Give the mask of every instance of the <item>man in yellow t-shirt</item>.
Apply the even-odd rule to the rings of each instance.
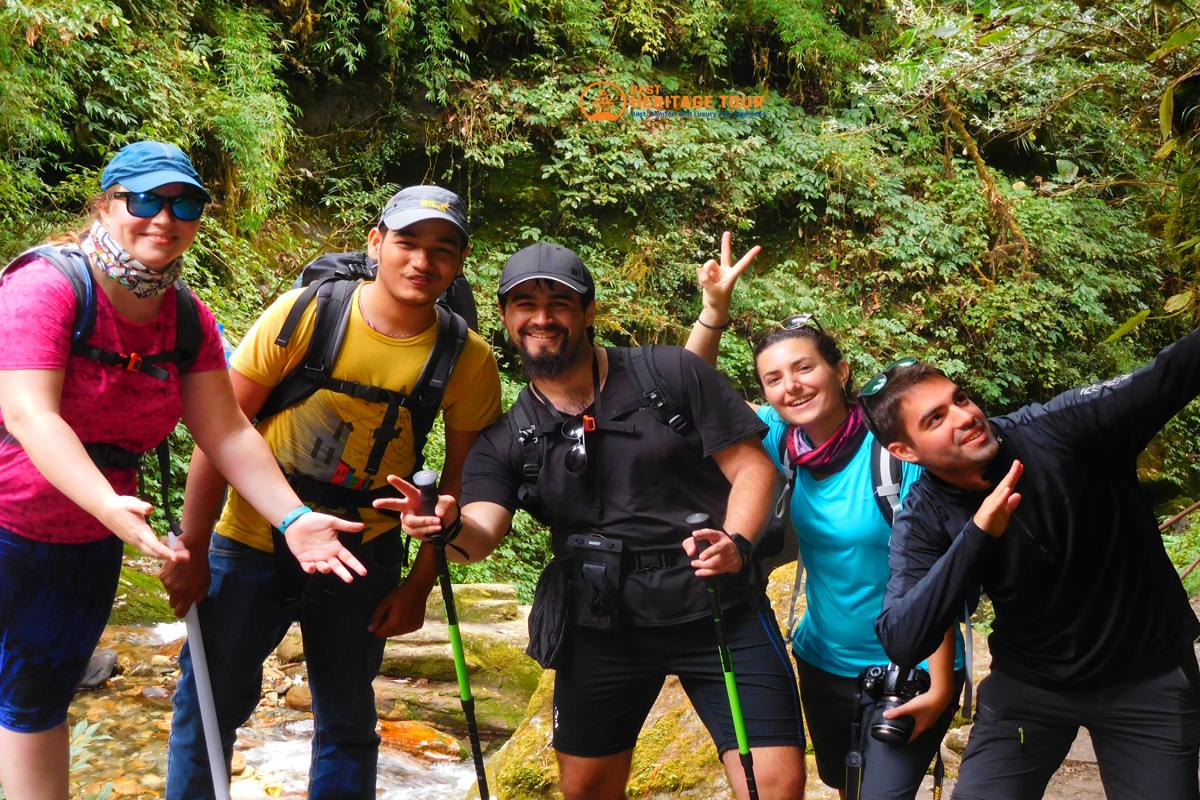
[[[262,661],[276,647],[294,619],[301,623],[316,726],[309,789],[311,798],[374,798],[378,742],[372,681],[380,669],[385,637],[419,629],[435,574],[431,547],[423,544],[405,581],[399,582],[406,551],[397,520],[370,507],[369,491],[386,487],[386,474],[410,474],[418,461],[410,411],[343,392],[349,383],[404,394],[412,390],[438,336],[436,300],[461,272],[469,248],[465,206],[455,194],[431,185],[406,188],[392,197],[368,237],[368,256],[378,264],[377,279],[361,284],[352,294],[343,342],[327,384],[299,403],[257,422],[285,473],[314,491],[298,493],[312,507],[327,501],[345,515],[347,499],[361,491],[353,509],[366,526],[362,535],[346,545],[367,565],[368,575],[343,588],[323,578],[299,579],[282,551],[274,553],[272,527],[233,490],[213,527],[227,485],[198,449],[188,475],[181,541],[192,557],[162,575],[177,614],[198,600],[225,757],[230,755],[237,727],[248,719],[259,699]],[[488,343],[470,331],[442,396],[446,451],[441,492],[459,494],[463,461],[478,434],[500,415],[499,375]],[[314,333],[317,302],[310,303],[285,347],[274,341],[301,291],[281,296],[253,326],[231,360],[231,375],[242,410],[253,419],[282,380],[301,365]],[[168,755],[167,797],[182,800],[213,797],[189,650],[184,648]]]

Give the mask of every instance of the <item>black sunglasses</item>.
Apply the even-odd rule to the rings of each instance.
[[[911,356],[907,356],[895,360],[888,364],[869,381],[863,387],[858,394],[860,401],[864,398],[874,396],[883,390],[895,370],[907,368],[916,365],[920,359]],[[878,433],[878,428],[870,412],[868,403],[860,402],[859,405],[870,429],[874,432]]]
[[[186,194],[170,197],[151,191],[136,192],[122,191],[114,194],[114,198],[123,198],[126,203],[126,209],[134,217],[148,219],[157,216],[165,206],[169,207],[171,216],[180,221],[195,221],[202,216],[206,203],[202,197],[192,194]]]
[[[584,415],[564,422],[561,428],[561,436],[574,442],[568,450],[565,457],[565,465],[568,472],[574,475],[582,475],[586,470],[588,465],[587,446],[587,433],[596,429],[595,418],[589,415]]]
[[[786,318],[778,323],[778,328],[784,330],[796,330],[807,327],[822,333],[825,333],[823,328],[813,313],[802,313]]]
[[[859,393],[859,397],[868,397],[879,393],[886,385],[892,373],[896,370],[911,367],[918,363],[919,359],[911,356],[907,356],[895,360],[887,365],[869,381],[862,388]]]

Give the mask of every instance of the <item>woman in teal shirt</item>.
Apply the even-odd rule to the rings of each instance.
[[[805,586],[807,609],[791,639],[798,667],[802,702],[822,781],[845,795],[845,765],[854,717],[865,723],[860,743],[864,758],[861,797],[871,800],[913,798],[957,707],[956,698],[963,680],[961,639],[955,625],[928,663],[931,689],[885,715],[914,717],[914,735],[908,744],[890,745],[864,733],[876,701],[858,691],[859,675],[868,667],[889,662],[874,630],[889,576],[888,551],[890,524],[876,500],[870,460],[880,452],[851,393],[850,368],[833,339],[810,313],[788,319],[757,344],[754,351],[757,374],[768,405],[755,408],[769,428],[763,444],[783,473],[794,475],[790,514],[808,576]],[[688,348],[715,364],[721,332],[729,325],[730,298],[738,277],[761,250],[756,247],[731,265],[731,236],[723,235],[720,263],[712,259],[697,271],[705,305],[688,341]],[[920,467],[902,464],[900,496],[922,475]]]

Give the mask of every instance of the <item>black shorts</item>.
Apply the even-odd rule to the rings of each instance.
[[[583,757],[602,757],[631,749],[667,675],[677,675],[692,704],[716,744],[719,755],[738,746],[711,618],[676,625],[657,627],[627,627],[616,634],[574,627],[569,634],[567,662],[555,673],[553,746],[558,752]],[[773,613],[763,599],[764,612],[741,605],[725,612],[724,619],[747,734],[752,747],[805,745],[795,676]]]

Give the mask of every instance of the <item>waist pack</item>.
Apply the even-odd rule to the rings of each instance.
[[[525,652],[545,669],[557,669],[566,659],[566,636],[568,631],[571,599],[570,571],[573,567],[573,558],[569,555],[551,560],[544,569],[537,583],[533,604],[528,620],[529,641]]]
[[[623,543],[619,540],[593,533],[568,536],[568,545],[572,549],[575,568],[572,572],[572,620],[581,627],[609,631],[617,627],[620,605]]]

